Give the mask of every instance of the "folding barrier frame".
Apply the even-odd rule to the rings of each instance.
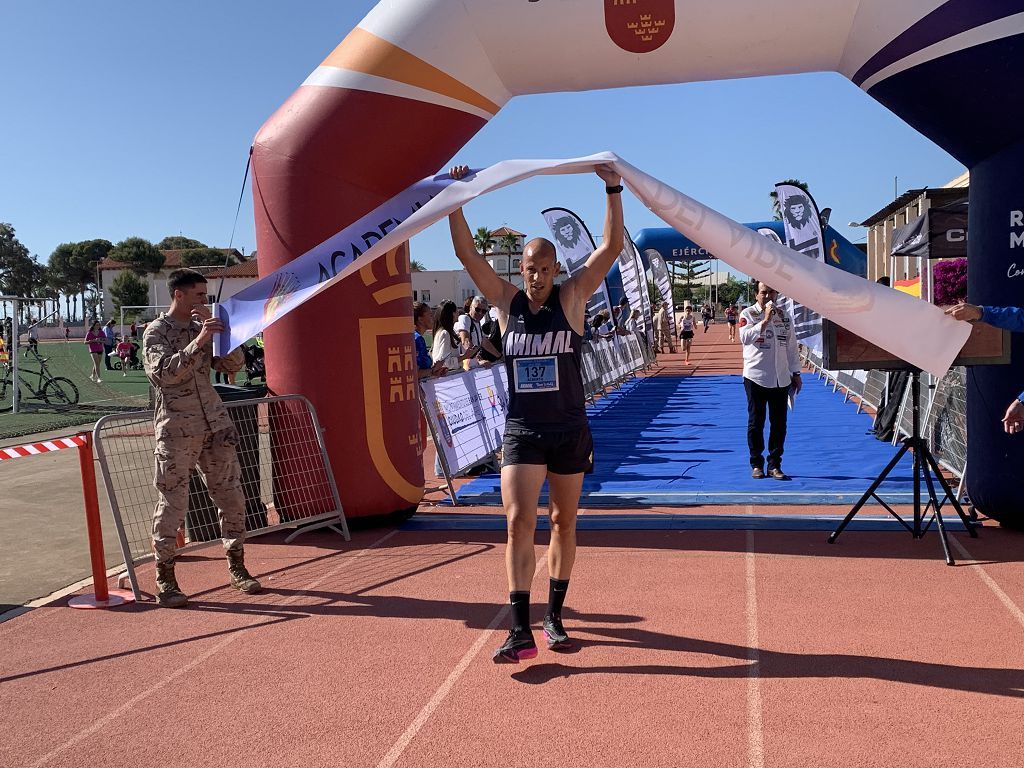
[[[330,527],[349,541],[350,534],[323,439],[321,426],[310,402],[300,395],[287,395],[224,403],[240,436],[237,451],[242,470],[242,489],[245,500],[247,537],[296,527],[286,542],[307,531]],[[101,417],[93,429],[93,440],[131,588],[137,600],[142,600],[134,565],[152,557],[152,523],[158,495],[153,483],[155,442],[152,410]],[[184,549],[190,550],[221,541],[217,510],[207,492],[202,473],[195,469],[190,480],[188,513],[185,520]]]

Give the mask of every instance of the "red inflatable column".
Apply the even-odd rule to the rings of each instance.
[[[269,388],[276,394],[299,393],[311,399],[324,428],[327,447],[347,516],[356,517],[387,515],[414,507],[421,498],[423,483],[422,461],[418,449],[418,405],[416,399],[408,250],[403,248],[384,257],[275,322],[265,333]],[[253,190],[260,275],[271,273],[355,221],[415,181],[435,172],[486,122],[481,118],[455,109],[379,93],[342,88],[304,85],[261,127],[253,151]],[[351,245],[364,252],[368,244],[361,239]]]

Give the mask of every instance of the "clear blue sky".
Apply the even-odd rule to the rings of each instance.
[[[179,232],[220,248],[228,244],[249,144],[262,123],[375,4],[373,0],[334,0],[154,3],[118,0],[96,3],[65,0],[0,0],[5,43],[0,49],[3,115],[0,119],[0,220],[13,224],[21,241],[43,262],[59,243],[101,237],[114,242],[134,234],[156,241]],[[895,175],[901,192],[913,187],[940,186],[964,170],[961,165],[837,74],[817,74],[598,92],[524,97],[513,101],[460,152],[458,159],[476,167],[515,157],[571,157],[607,149],[740,222],[772,218],[768,195],[776,181],[792,177],[806,180],[820,206],[833,208],[832,224],[854,241],[863,239],[864,230],[847,228],[892,201]],[[555,204],[575,209],[597,234],[601,228],[604,196],[596,177],[537,178],[477,200],[466,210],[471,226],[508,226],[532,235],[545,233],[540,211]],[[443,222],[413,239],[412,255],[432,270],[457,267]],[[234,244],[250,252],[255,246],[250,192],[246,190]],[[662,223],[627,194],[626,223],[631,232]]]

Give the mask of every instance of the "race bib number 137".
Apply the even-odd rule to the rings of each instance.
[[[557,359],[554,355],[542,357],[529,357],[517,358],[514,362],[514,387],[516,392],[526,392],[557,391],[559,387]]]

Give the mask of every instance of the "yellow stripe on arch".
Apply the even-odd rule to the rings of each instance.
[[[405,298],[411,298],[411,288],[409,283],[403,282],[378,290],[373,293],[373,297],[379,306],[389,302]]]
[[[399,334],[410,335],[410,320],[407,316],[386,318],[364,318],[359,321],[359,331],[364,393],[364,408],[367,444],[373,464],[382,479],[399,496],[411,504],[416,504],[423,498],[423,488],[408,481],[394,465],[385,443],[383,411],[380,387],[379,356],[377,340],[380,336]]]
[[[469,86],[407,51],[363,29],[356,26],[324,61],[322,65],[381,77],[434,92],[475,106],[493,115],[498,114],[499,106]]]

